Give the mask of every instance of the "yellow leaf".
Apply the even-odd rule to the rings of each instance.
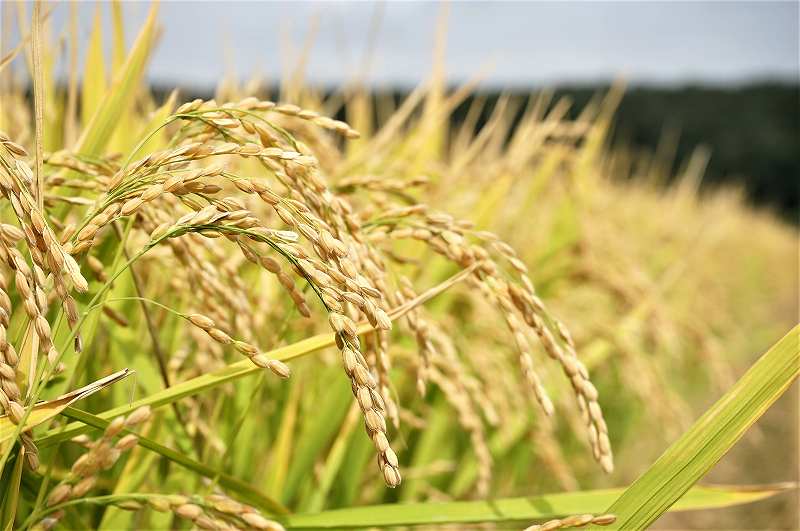
[[[101,14],[101,4],[98,4],[96,9],[86,57],[81,96],[81,119],[84,126],[88,125],[106,95],[107,83],[107,76],[103,48],[103,36]]]
[[[112,9],[113,39],[112,62],[112,75],[116,76],[119,72],[124,64],[126,55],[123,16],[122,9],[122,5],[119,0],[115,0],[111,3]]]
[[[53,400],[37,403],[32,409],[25,423],[25,429],[30,429],[53,418],[71,404],[88,396],[125,378],[135,371],[126,368],[80,388],[65,394]],[[6,414],[0,417],[0,450],[14,437],[18,428]]]

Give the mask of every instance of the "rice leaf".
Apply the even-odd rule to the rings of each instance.
[[[111,141],[109,145],[109,149],[123,153],[127,153],[137,141],[136,131],[138,125],[136,121],[137,117],[133,103],[137,96],[135,90],[130,103],[121,113]],[[126,52],[122,1],[114,0],[111,4],[112,26],[112,75],[115,79],[125,64]]]
[[[584,513],[600,513],[622,493],[624,489],[605,489],[483,501],[468,501],[441,503],[416,503],[377,505],[333,510],[312,514],[302,514],[292,515],[287,518],[287,525],[293,529],[330,529],[424,525],[460,524],[484,522],[530,522],[555,518],[566,515]],[[768,485],[759,487],[728,486],[720,487],[694,487],[673,507],[673,511],[719,508],[761,500],[786,490],[788,485]]]
[[[125,61],[126,55],[124,29],[124,21],[122,9],[122,3],[118,0],[112,0],[111,6],[113,34],[112,61],[112,75],[116,76],[123,66]]]
[[[292,381],[289,393],[280,424],[276,439],[273,445],[269,463],[270,472],[266,477],[262,487],[271,496],[275,497],[282,496],[288,468],[293,456],[295,444],[295,429],[297,421],[299,404],[301,396],[302,382]]]
[[[78,142],[77,151],[85,155],[95,155],[100,154],[110,140],[122,114],[132,103],[135,90],[139,83],[151,51],[155,39],[156,17],[159,4],[153,4],[147,19],[119,73],[114,78],[112,84],[86,126]]]
[[[356,405],[352,404],[348,413],[345,419],[341,424],[341,429],[335,440],[327,457],[317,486],[313,491],[312,497],[310,501],[310,511],[315,512],[322,510],[329,496],[332,485],[343,463],[348,442],[353,431],[357,424],[358,416],[358,410]]]
[[[32,409],[25,423],[25,428],[29,429],[41,424],[55,417],[71,404],[89,396],[123,379],[134,372],[128,369],[124,369],[63,395],[56,399],[36,404]],[[0,417],[0,447],[14,438],[18,428],[6,414]]]
[[[142,128],[137,138],[142,138],[150,132],[153,131],[166,121],[169,116],[174,110],[178,94],[177,90],[173,90],[163,104],[157,109],[153,113],[150,119]],[[153,152],[164,148],[167,142],[165,134],[163,130],[155,134],[141,146],[140,152],[145,153]]]
[[[629,530],[646,528],[680,499],[697,481],[701,479],[786,390],[800,373],[800,324],[788,333],[756,362],[722,398],[715,404],[637,480],[606,511],[618,516],[612,528]]]
[[[319,406],[319,421],[305,425],[306,429],[300,434],[284,486],[283,495],[285,500],[292,499],[302,481],[310,476],[315,463],[337,432],[352,400],[350,391],[341,380],[341,372],[337,367],[334,374],[327,375],[325,382],[327,389],[325,402]]]
[[[4,494],[1,507],[2,519],[2,529],[5,531],[11,531],[13,528],[20,496],[20,486],[25,452],[25,448],[21,447],[17,457],[9,479],[3,487]]]
[[[83,124],[89,124],[103,100],[107,87],[107,77],[105,61],[103,50],[103,31],[101,15],[101,4],[97,4],[86,56],[81,97],[81,120]]]

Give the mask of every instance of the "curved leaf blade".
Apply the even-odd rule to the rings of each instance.
[[[614,529],[637,530],[646,528],[675,503],[722,458],[747,430],[788,388],[800,373],[800,324],[787,334],[757,361],[727,393],[714,405],[638,479],[605,511],[617,515],[617,521],[610,527]]]
[[[35,404],[25,423],[25,429],[31,429],[55,417],[71,404],[111,385],[125,378],[134,372],[128,369],[124,369],[52,400]],[[1,415],[0,420],[0,449],[6,443],[14,438],[19,428],[7,415]]]
[[[256,366],[250,361],[246,359],[228,365],[217,370],[173,385],[127,405],[114,408],[98,414],[99,419],[110,420],[117,416],[127,414],[140,407],[147,406],[154,408],[174,403],[187,396],[192,396],[232,381],[265,370]],[[283,361],[295,359],[335,345],[335,335],[331,333],[322,333],[264,353],[268,358]],[[393,319],[397,319],[412,309],[426,302],[444,291],[450,286],[466,277],[475,268],[472,266],[454,275],[443,282],[429,289],[413,299],[391,310],[388,315]],[[80,423],[73,423],[64,427],[51,430],[35,441],[41,447],[46,447],[71,438],[88,430],[87,425]],[[358,334],[362,335],[373,331],[372,326],[366,322],[358,325]]]

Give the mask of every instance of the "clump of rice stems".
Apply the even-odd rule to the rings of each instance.
[[[248,263],[275,277],[301,316],[312,317],[311,303],[295,279],[304,281],[326,311],[355,398],[363,414],[366,431],[377,452],[379,469],[388,487],[400,485],[399,459],[388,441],[386,418],[399,423],[398,409],[391,394],[390,320],[386,309],[414,297],[414,288],[407,279],[397,285],[390,275],[392,258],[388,244],[405,239],[421,242],[462,269],[470,269],[469,284],[499,310],[517,347],[520,369],[534,399],[549,417],[555,412],[534,363],[527,335],[532,332],[569,378],[587,426],[594,455],[607,472],[613,467],[606,425],[586,369],[576,357],[573,340],[563,324],[550,314],[529,280],[526,267],[511,248],[491,233],[476,231],[471,224],[421,205],[385,207],[366,220],[348,200],[329,186],[312,151],[270,116],[298,118],[353,139],[357,134],[345,124],[287,105],[248,98],[232,103],[196,100],[181,106],[157,129],[173,131],[167,147],[134,160],[141,148],[137,146],[124,162],[109,159],[89,164],[64,151],[45,159],[55,174],[48,175],[47,186],[69,187],[73,182],[64,172],[82,174],[81,194],[95,197],[86,213],[63,225],[63,248],[22,192],[31,183],[12,178],[23,164],[6,164],[5,194],[21,206],[16,211],[23,227],[32,227],[29,243],[46,238],[53,248],[42,249],[66,266],[33,257],[41,272],[56,273],[58,291],[71,325],[78,320],[63,275],[84,290],[86,286],[71,256],[84,259],[99,280],[107,287],[123,270],[109,273],[94,252],[103,241],[122,232],[109,228],[125,224],[129,242],[144,236],[142,249],[128,261],[128,268],[143,256],[165,247],[184,269],[195,296],[196,313],[180,314],[218,346],[210,350],[222,356],[219,347],[231,347],[281,377],[289,377],[289,368],[280,361],[267,359],[254,338],[253,296],[242,276]],[[480,402],[481,385],[461,369],[454,354],[445,364],[438,358],[423,321],[412,311],[407,321],[420,349],[415,379],[422,394],[429,378],[445,393],[471,437],[480,465],[479,494],[487,494],[491,475],[491,459],[481,421],[471,403]],[[18,292],[31,295],[31,319],[40,324],[41,340],[50,349],[40,305],[34,303],[26,269],[11,250],[8,263],[18,270]],[[351,180],[347,188],[376,187],[373,180]],[[367,321],[373,331],[362,338],[356,322]],[[7,140],[7,153],[22,156],[23,150]],[[230,259],[230,248],[239,250],[239,259]]]

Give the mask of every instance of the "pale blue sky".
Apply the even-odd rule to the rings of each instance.
[[[736,83],[763,77],[798,79],[798,2],[637,2],[452,2],[449,9],[446,65],[450,82],[463,82],[484,67],[489,67],[486,84],[494,86],[515,86],[604,81],[620,75],[635,83]],[[275,80],[296,57],[311,27],[317,27],[307,68],[309,79],[330,85],[352,78],[363,62],[367,48],[373,53],[368,80],[375,85],[413,85],[426,78],[431,69],[436,22],[441,6],[434,2],[187,2],[162,1],[159,18],[165,30],[148,72],[153,82],[207,87],[232,70],[242,78],[258,73],[267,80]],[[131,41],[149,6],[146,2],[125,2],[124,7]],[[79,8],[83,39],[87,39],[93,4],[84,1]],[[56,27],[65,27],[68,5],[59,5],[53,19]],[[368,37],[372,26],[377,28],[371,45]]]

